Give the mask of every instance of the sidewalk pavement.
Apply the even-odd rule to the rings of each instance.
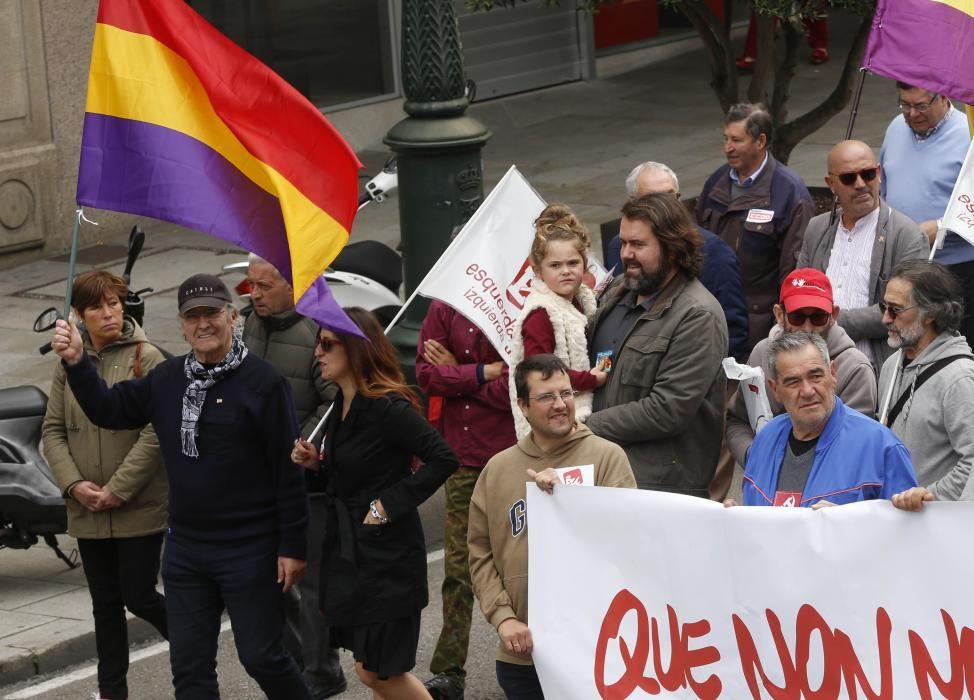
[[[470,111],[494,133],[483,152],[486,192],[515,163],[545,199],[570,204],[594,233],[593,250],[600,251],[598,223],[615,218],[624,197],[624,180],[631,167],[646,159],[667,163],[677,172],[686,197],[698,192],[708,175],[723,162],[720,110],[710,88],[707,58],[701,50],[645,64],[645,54],[609,57],[613,77],[570,84],[474,105]],[[43,543],[26,552],[0,551],[0,682],[4,685],[95,657],[90,604],[81,568],[69,571]],[[241,259],[241,251],[216,239],[151,220],[143,220],[147,245],[132,274],[135,287],[153,286],[156,291],[147,297],[145,325],[150,339],[175,354],[186,351],[178,330],[175,301],[177,284],[194,272],[219,273],[223,264]],[[48,390],[54,359],[37,355],[37,347],[48,339],[30,331],[34,318],[44,307],[63,305],[67,257],[57,256],[5,271],[0,279],[0,302],[5,310],[0,323],[0,388],[31,383]],[[791,90],[793,115],[805,112],[833,88],[855,22],[836,13],[831,19],[833,60],[821,66],[799,65]],[[871,144],[878,151],[888,121],[896,114],[893,82],[868,76],[854,136]],[[795,148],[790,164],[811,185],[822,185],[828,149],[845,135],[848,110]],[[351,239],[376,239],[395,246],[399,239],[397,204],[393,201],[362,210]],[[80,252],[78,271],[107,266],[121,273],[127,231],[106,235],[102,245]],[[376,171],[388,155],[379,148],[359,154],[370,173]],[[132,621],[132,641],[148,638],[149,626]],[[67,552],[75,547],[70,537],[59,538]],[[227,277],[229,287],[239,278]]]

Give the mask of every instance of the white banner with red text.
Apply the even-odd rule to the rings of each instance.
[[[974,245],[974,141],[972,141],[959,174],[956,181],[945,213],[939,224],[939,229],[935,248],[941,248],[945,231],[952,231]]]
[[[899,511],[883,500],[817,510],[761,507],[729,507],[698,498],[638,490],[559,487],[549,496],[529,484],[529,624],[534,640],[534,658],[546,697],[573,700],[672,697],[676,698],[883,699],[968,697],[974,682],[974,562],[967,542],[974,527],[974,503],[932,503],[919,514]]]

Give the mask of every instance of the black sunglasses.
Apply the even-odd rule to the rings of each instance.
[[[324,353],[329,353],[335,346],[339,346],[343,345],[342,340],[332,338],[324,337],[319,338],[318,343]]]
[[[887,304],[886,302],[879,302],[878,304],[879,308],[884,315],[888,314],[892,320],[896,320],[897,316],[905,312],[916,308],[916,305],[902,308]]]
[[[822,310],[816,310],[811,312],[803,312],[799,311],[786,313],[787,320],[794,326],[802,326],[807,320],[811,320],[812,324],[818,327],[826,325],[831,318],[831,314]]]
[[[857,171],[849,172],[837,174],[837,177],[842,184],[846,186],[851,186],[855,184],[857,177],[861,177],[865,183],[871,182],[876,178],[879,169],[877,165],[871,168],[867,168]]]

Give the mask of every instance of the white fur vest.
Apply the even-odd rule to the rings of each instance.
[[[594,315],[596,308],[595,295],[586,285],[581,285],[575,297],[582,308],[582,313],[572,303],[551,291],[539,278],[535,277],[531,283],[532,290],[526,299],[520,315],[514,326],[511,344],[511,375],[509,381],[509,390],[516,432],[518,440],[529,433],[530,427],[517,404],[516,389],[512,371],[524,357],[524,345],[522,331],[524,319],[535,309],[542,308],[546,311],[553,330],[555,345],[553,353],[572,370],[587,371],[591,369],[586,340],[585,331],[588,320]],[[593,396],[591,390],[579,394],[575,400],[576,420],[584,422],[591,413]]]

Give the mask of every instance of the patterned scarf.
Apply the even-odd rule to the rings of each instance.
[[[181,433],[182,453],[187,456],[195,458],[199,456],[196,444],[197,425],[206,396],[207,390],[238,367],[247,356],[248,351],[239,334],[235,332],[229,352],[221,361],[211,368],[207,368],[197,360],[193,352],[187,354],[184,365],[184,373],[188,381],[182,403]]]

